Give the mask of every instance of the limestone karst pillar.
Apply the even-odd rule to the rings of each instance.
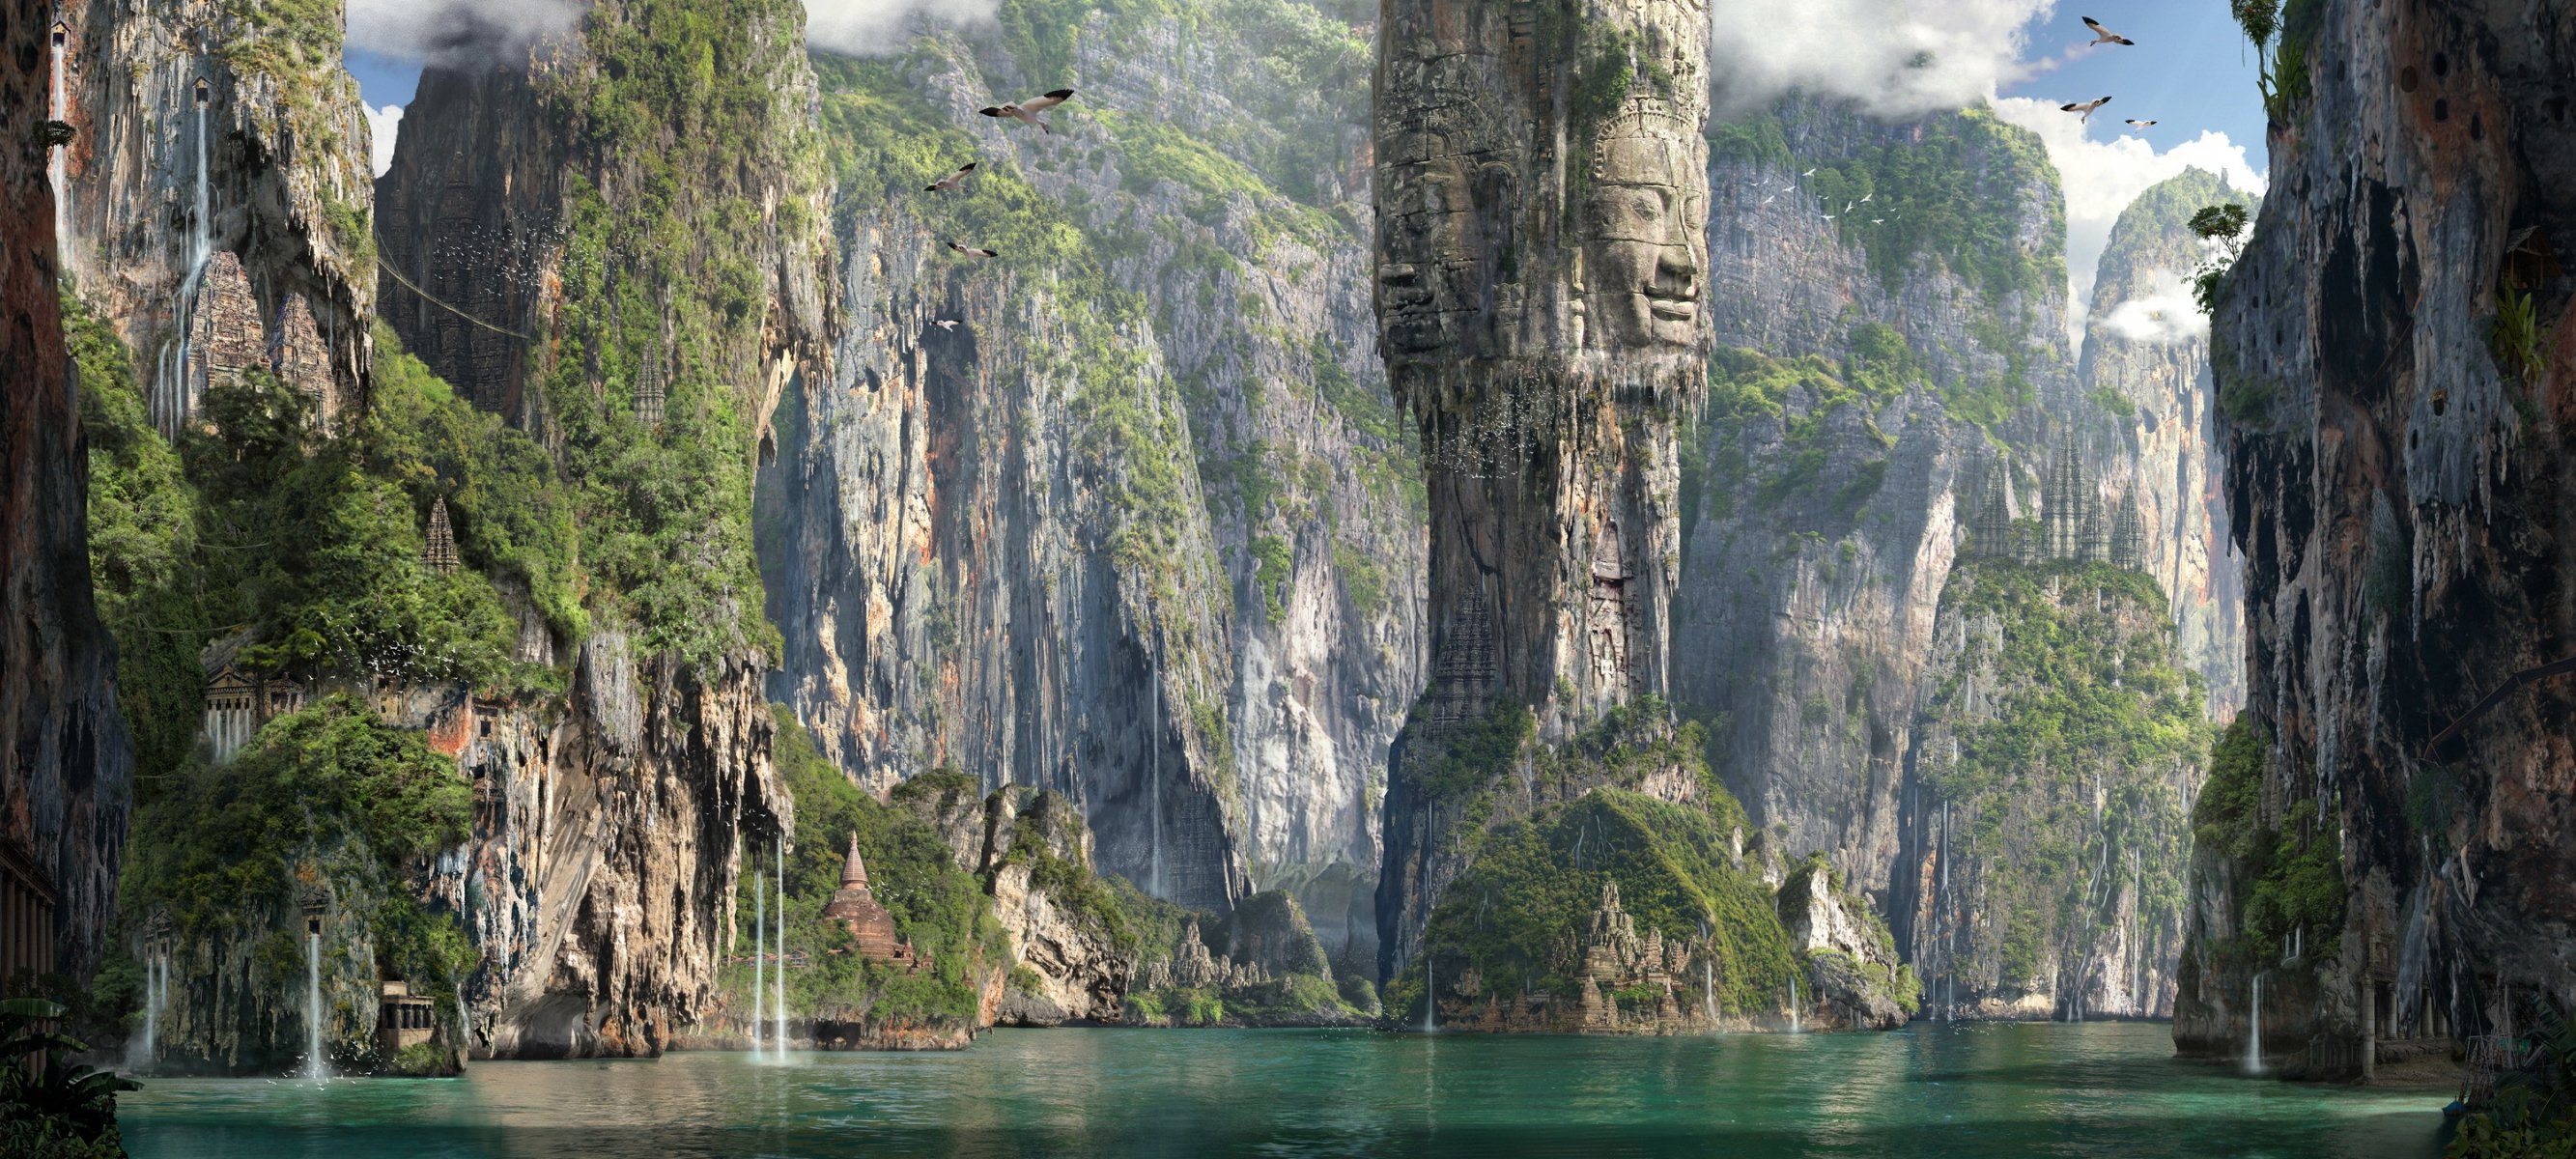
[[[1434,864],[1446,822],[1407,783],[1407,754],[1429,752],[1501,697],[1537,711],[1544,737],[1557,740],[1609,708],[1668,687],[1668,607],[1678,568],[1676,425],[1704,388],[1707,177],[1708,8],[1701,0],[1384,0],[1376,82],[1376,309],[1393,392],[1416,418],[1429,497],[1431,680],[1391,758],[1387,873],[1381,888],[1382,969],[1410,959],[1423,911],[1447,872]]]
[[[1666,686],[1666,613],[1677,566],[1675,425],[1704,384],[1704,332],[1699,311],[1706,257],[1707,7],[1701,0],[1581,0],[1546,2],[1388,0],[1377,76],[1377,308],[1392,387],[1418,422],[1430,495],[1434,696],[1480,704],[1495,692],[1578,718]]]

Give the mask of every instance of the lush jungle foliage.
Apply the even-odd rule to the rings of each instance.
[[[2137,917],[2150,929],[2181,913],[2189,834],[2184,815],[2207,743],[2198,678],[2176,666],[2164,595],[2149,576],[2100,564],[2056,563],[2037,567],[1983,558],[1953,570],[1942,620],[1962,625],[1964,651],[1936,688],[1933,703],[1952,724],[1958,755],[1935,751],[1924,759],[1927,782],[1952,811],[1954,846],[1984,866],[1977,888],[2000,920],[1975,935],[1990,945],[2004,986],[2037,986],[2052,976],[2062,957],[2108,932],[2123,884],[2139,891]]]
[[[1659,929],[1666,938],[1694,942],[1705,936],[1713,954],[1719,1007],[1727,1013],[1778,1009],[1798,964],[1775,911],[1772,892],[1753,871],[1730,863],[1728,850],[1742,813],[1729,798],[1712,811],[1676,805],[1628,791],[1605,787],[1501,825],[1483,837],[1471,868],[1452,883],[1432,913],[1425,937],[1426,951],[1388,986],[1386,1007],[1390,1012],[1421,1011],[1427,962],[1448,987],[1472,966],[1488,991],[1507,1000],[1525,994],[1579,1002],[1581,942],[1608,879],[1617,881],[1622,904],[1640,930]]]
[[[139,1089],[139,1084],[69,1060],[89,1050],[85,1043],[44,1027],[67,1014],[64,1005],[35,997],[0,1000],[0,1058],[10,1062],[0,1068],[0,1154],[19,1159],[124,1159],[115,1108],[115,1094]]]
[[[782,705],[773,707],[778,729],[773,758],[793,804],[795,827],[785,859],[785,948],[790,1018],[865,1021],[876,1028],[972,1026],[984,978],[1011,965],[1005,936],[977,877],[959,868],[940,833],[907,806],[908,798],[941,791],[937,773],[908,782],[893,804],[880,804],[837,769]],[[767,914],[765,1007],[775,1001],[780,906],[774,844],[752,838],[747,843],[736,904],[735,962],[724,970],[728,1009],[745,1018],[752,1007],[754,914]],[[891,913],[898,936],[930,965],[914,970],[860,957],[846,929],[824,920],[821,912],[839,888],[847,849],[854,833],[876,899]]]
[[[2220,736],[2212,750],[2209,776],[2191,815],[2199,847],[2218,852],[2236,862],[2242,925],[2235,941],[2218,949],[2251,961],[2278,961],[2295,940],[2312,962],[2330,959],[2338,955],[2346,908],[2346,884],[2342,875],[2340,837],[2322,821],[2314,801],[2293,801],[2277,820],[2267,822],[2261,809],[2262,785],[2268,769],[2270,738],[2261,722],[2242,714]]]

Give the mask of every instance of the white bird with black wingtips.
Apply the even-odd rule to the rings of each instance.
[[[1074,89],[1067,88],[1051,91],[1040,97],[1017,103],[988,107],[979,111],[986,117],[1015,119],[1037,126],[1044,132],[1051,133],[1052,127],[1036,115],[1060,104],[1074,95]]]
[[[2060,106],[2062,111],[2080,113],[2082,122],[2088,123],[2091,113],[2111,101],[2112,97],[2107,95],[2089,102],[2071,103]]]
[[[2129,119],[2124,122],[2130,126],[2137,128],[2143,128],[2155,126],[2159,121],[2152,119]]]
[[[977,169],[977,163],[970,162],[951,174],[942,178],[926,187],[925,192],[938,192],[955,190],[961,187],[968,176]]]
[[[2095,34],[2096,39],[2087,45],[2114,44],[2124,46],[2134,46],[2135,41],[2112,32],[2091,17],[2082,17],[2082,23]]]
[[[988,259],[998,257],[998,252],[988,248],[969,247],[953,241],[946,242],[949,249],[962,256],[978,259]]]

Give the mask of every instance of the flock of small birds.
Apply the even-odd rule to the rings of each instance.
[[[2134,46],[2135,42],[2131,39],[2113,32],[2090,16],[2081,18],[2083,23],[2096,37],[2088,46],[2105,45]],[[2106,95],[2091,101],[2063,104],[2061,111],[2078,113],[2082,122],[2088,123],[2092,113],[2111,101],[2114,97]],[[2135,128],[2151,127],[2159,122],[2153,119],[2128,119],[2124,123]]]
[[[981,115],[989,118],[1017,120],[1037,127],[1043,132],[1052,134],[1052,126],[1037,114],[1061,104],[1074,95],[1074,90],[1067,88],[1050,91],[1039,97],[1019,102],[987,107],[980,110]],[[936,193],[958,190],[977,169],[977,163],[969,162],[950,174],[925,187],[925,192]],[[946,243],[949,250],[967,259],[980,260],[998,257],[999,251],[986,247],[970,246],[951,240]],[[935,323],[945,330],[953,330],[958,323],[954,320],[940,320]]]

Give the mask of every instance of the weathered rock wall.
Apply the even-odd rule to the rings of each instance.
[[[2217,482],[2224,470],[2217,439],[2205,317],[2190,303],[2190,281],[2205,256],[2204,244],[2187,229],[2192,215],[2203,207],[2229,203],[2251,206],[2256,199],[2206,172],[2192,170],[2147,190],[2116,221],[2101,260],[2077,375],[2092,399],[2113,412],[2104,434],[2103,481],[2114,503],[2126,497],[2138,506],[2145,548],[2145,569],[2169,595],[2181,654],[2206,683],[2211,714],[2223,720],[2244,703],[2242,562],[2228,533],[2228,514]]]
[[[1515,4],[1390,4],[1383,9],[1377,83],[1377,314],[1391,388],[1416,419],[1429,495],[1430,682],[1392,753],[1378,909],[1382,978],[1411,960],[1440,891],[1463,869],[1455,827],[1427,786],[1448,747],[1504,705],[1538,710],[1540,736],[1557,742],[1611,707],[1665,694],[1670,683],[1668,611],[1680,561],[1675,428],[1704,384],[1705,329],[1699,316],[1707,257],[1707,6],[1686,0],[1591,3],[1563,14]]]
[[[82,297],[111,321],[136,353],[145,388],[156,400],[186,395],[177,352],[192,311],[197,271],[216,252],[236,256],[256,296],[259,321],[272,324],[290,296],[301,296],[322,332],[334,389],[351,396],[361,392],[368,362],[367,321],[375,305],[375,242],[370,233],[369,129],[356,82],[341,65],[341,5],[287,9],[196,0],[171,5],[131,0],[92,0],[64,10],[72,50],[65,75],[70,121],[80,130],[66,156],[68,269]],[[264,349],[264,333],[239,336]]]
[[[2373,1041],[2444,1026],[2461,1035],[2528,1021],[2506,998],[2567,991],[2575,873],[2564,838],[2576,814],[2567,722],[2576,688],[2559,679],[2513,690],[2440,747],[2430,742],[2516,673],[2565,658],[2576,618],[2566,597],[2576,572],[2560,465],[2576,403],[2576,337],[2567,262],[2576,252],[2576,159],[2567,118],[2576,94],[2576,30],[2560,5],[2509,0],[2462,4],[2315,5],[2282,33],[2304,55],[2305,77],[2281,102],[2272,132],[2272,186],[2248,249],[2221,291],[2213,338],[2233,534],[2247,561],[2248,714],[2269,738],[2269,765],[2252,812],[2261,827],[2281,828],[2314,809],[2313,830],[2337,852],[2344,898],[2338,955],[2291,965],[2247,951],[2247,897],[2261,894],[2261,865],[2218,861],[2200,866],[2175,1028],[2186,1053],[2242,1053],[2251,977],[2267,972],[2264,1044],[2291,1073],[2345,1076],[2367,1068]]]
[[[18,127],[0,147],[0,462],[0,668],[0,849],[13,890],[50,892],[50,945],[9,947],[7,964],[85,976],[100,963],[112,914],[129,808],[131,756],[113,685],[114,649],[93,605],[86,512],[87,470],[79,423],[79,383],[65,351],[59,304],[60,280],[53,196],[48,184],[48,145],[40,131],[49,87],[46,4],[12,0],[0,22],[0,119]]]
[[[1370,358],[1354,210],[1362,50],[1348,29],[1296,4],[1240,1],[1173,13],[1105,8],[1041,57],[1011,35],[926,35],[898,62],[836,62],[825,69],[825,124],[841,169],[844,334],[837,381],[805,391],[780,429],[793,447],[764,481],[763,554],[772,614],[788,640],[780,693],[844,767],[876,786],[950,764],[990,785],[1050,786],[1082,802],[1104,869],[1194,907],[1219,908],[1245,893],[1256,866],[1376,862],[1375,789],[1399,705],[1418,682],[1420,520],[1408,456]],[[1052,89],[1071,76],[1084,82],[1046,134],[975,115],[998,94]],[[979,168],[960,190],[925,196],[921,186],[971,158]],[[961,261],[946,241],[1002,249],[992,262]]]
[[[767,6],[725,34],[728,54],[705,100],[678,101],[642,80],[662,41],[706,34],[684,7],[594,5],[576,30],[503,52],[498,67],[426,71],[390,170],[377,182],[388,322],[462,396],[506,417],[558,451],[573,484],[620,495],[617,530],[594,526],[588,552],[611,553],[617,535],[660,534],[674,545],[649,568],[696,569],[705,575],[641,574],[606,564],[593,583],[620,585],[615,598],[593,597],[578,648],[541,632],[521,647],[570,661],[571,691],[564,699],[505,707],[467,762],[482,788],[473,844],[440,866],[433,886],[463,913],[486,957],[469,990],[474,1051],[508,1057],[652,1054],[713,999],[718,957],[731,943],[737,865],[750,838],[787,831],[762,675],[770,659],[731,576],[748,573],[751,464],[777,453],[771,414],[799,380],[828,380],[834,326],[824,184],[812,150],[813,83],[793,6]],[[711,602],[678,624],[651,612],[655,590],[709,581]],[[647,522],[707,502],[705,527]],[[657,497],[649,487],[679,480],[712,496]],[[713,641],[688,654],[647,640]],[[669,417],[642,400],[667,389]]]
[[[1889,921],[1923,984],[1926,1013],[1945,1019],[2169,1017],[2184,917],[2181,888],[2190,847],[2187,809],[2201,786],[2208,738],[2199,686],[2182,669],[2163,595],[2138,572],[2106,566],[1975,560],[1953,571],[1914,695],[1917,705],[1901,798],[1902,845],[1890,885]]]
[[[1834,104],[1793,98],[1745,125],[1724,127],[1710,167],[1713,341],[1784,363],[1818,356],[1821,377],[1768,388],[1719,386],[1697,434],[1681,587],[1675,603],[1675,701],[1712,724],[1712,762],[1761,828],[1791,857],[1824,849],[1855,887],[1883,907],[1898,846],[1899,794],[1915,711],[1913,692],[1985,464],[2000,457],[2020,479],[2035,481],[2053,433],[2048,415],[2075,420],[2087,412],[2064,352],[2063,201],[2037,139],[1978,110],[1889,124]],[[1760,366],[1745,379],[1780,382],[1779,368]],[[2025,485],[2018,514],[2037,514]],[[1856,386],[1863,374],[1884,376],[1875,389]]]

